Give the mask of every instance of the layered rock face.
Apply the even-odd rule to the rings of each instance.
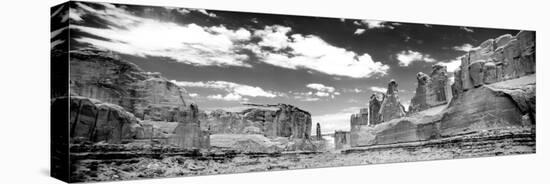
[[[281,137],[304,138],[309,138],[311,134],[312,123],[310,113],[293,106],[285,104],[279,104],[275,105],[265,105],[254,108],[247,109],[241,112],[228,112],[220,110],[217,110],[201,116],[201,121],[203,121],[203,129],[208,129],[214,134],[261,134],[268,137]]]
[[[447,67],[439,64],[432,65],[432,71],[430,75],[425,74],[420,71],[417,75],[417,84],[418,84],[415,95],[411,100],[409,108],[409,113],[421,111],[435,106],[447,104],[447,103],[451,98],[451,86],[448,79],[447,72]]]
[[[64,105],[69,104],[70,106],[70,117],[69,121],[71,142],[80,142],[84,141],[89,142],[104,142],[116,144],[120,143],[124,139],[133,139],[140,133],[141,127],[138,119],[134,115],[118,105],[102,102],[98,100],[77,96],[71,96],[70,98],[66,97],[60,97],[55,99],[52,103],[52,108],[60,104]]]
[[[534,74],[536,69],[535,54],[535,32],[529,31],[520,31],[516,36],[508,35],[503,35],[495,39],[490,39],[484,42],[475,50],[470,51],[469,53],[462,57],[462,61],[460,69],[455,72],[455,81],[453,85],[453,96],[458,96],[462,92],[485,84],[489,84],[512,79],[527,75]]]
[[[210,145],[210,141],[209,137],[210,135],[208,131],[202,131],[200,126],[198,105],[191,104],[187,110],[183,111],[179,111],[175,116],[178,124],[173,133],[169,138],[169,143],[180,147],[189,148],[208,148]]]
[[[403,106],[400,102],[398,95],[398,88],[397,90],[398,84],[394,81],[392,79],[388,85],[387,91],[381,104],[380,113],[380,122],[383,122],[402,117],[405,115],[405,111]]]
[[[370,146],[412,142],[431,141],[489,132],[499,137],[502,131],[528,130],[534,129],[536,121],[536,94],[534,36],[533,32],[522,31],[515,36],[504,35],[496,39],[491,39],[481,44],[478,49],[467,54],[463,57],[460,69],[454,72],[455,80],[452,86],[452,99],[448,106],[433,107],[429,109],[425,109],[401,118],[397,118],[374,126],[360,126],[352,130],[352,146]],[[428,101],[421,94],[427,94],[426,85],[433,81],[433,77],[422,74],[418,75],[419,87],[413,103]]]
[[[141,119],[147,119],[167,121],[174,121],[174,113],[187,107],[184,99],[187,95],[185,89],[181,88],[162,77],[157,73],[144,72],[134,64],[120,59],[114,55],[103,51],[89,50],[70,51],[70,83],[71,95],[83,96],[96,99],[105,102],[119,105]]]

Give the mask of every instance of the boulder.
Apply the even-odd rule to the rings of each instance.
[[[483,85],[483,66],[485,63],[485,61],[483,60],[479,60],[474,62],[473,62],[468,66],[469,70],[470,78],[474,87],[478,87],[482,85]]]
[[[480,44],[478,48],[469,52],[469,60],[470,62],[474,61],[483,60],[489,60],[493,54],[494,52],[494,41],[493,39],[489,39]]]

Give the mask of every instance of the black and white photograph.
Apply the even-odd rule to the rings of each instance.
[[[71,1],[51,7],[50,109],[51,113],[51,176],[67,182],[96,182],[289,170],[498,156],[536,154],[536,30],[511,29],[345,18],[260,13],[162,6]]]

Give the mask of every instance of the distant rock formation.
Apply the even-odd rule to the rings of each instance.
[[[416,92],[414,96],[411,100],[408,113],[416,112],[424,110],[433,107],[446,104],[451,98],[451,85],[448,83],[450,82],[447,75],[447,67],[443,65],[439,64],[432,65],[432,71],[430,75],[425,74],[420,71],[417,75],[417,87]]]
[[[335,131],[334,136],[334,141],[335,149],[342,149],[346,147],[349,147],[350,143],[349,141],[351,140],[350,136],[350,132],[344,131]]]
[[[201,115],[201,119],[204,127],[209,127],[211,132],[214,134],[222,134],[226,133],[239,134],[262,134],[268,137],[281,137],[304,138],[309,138],[311,134],[312,125],[310,113],[293,106],[285,104],[278,104],[276,105],[255,105],[255,107],[239,112],[229,112],[221,110],[213,111],[207,114]]]
[[[137,117],[143,119],[150,119],[160,121],[174,121],[175,112],[185,109],[187,104],[184,98],[189,98],[185,90],[164,78],[158,73],[145,72],[136,65],[132,63],[122,60],[116,55],[105,51],[93,50],[76,50],[70,52],[70,87],[71,95],[82,96],[96,99],[105,102],[119,105],[135,115]]]
[[[321,127],[319,123],[317,123],[316,126],[316,140],[322,140],[322,138]]]
[[[393,119],[398,118],[405,116],[405,112],[404,107],[400,102],[398,95],[398,83],[393,80],[391,80],[388,85],[387,91],[381,104],[380,111],[380,122],[385,122]]]
[[[194,104],[190,104],[189,109],[182,111],[178,111],[175,117],[179,125],[174,129],[173,135],[169,136],[169,143],[180,147],[189,148],[207,148],[210,146],[210,142],[209,137],[210,135],[208,131],[202,131],[200,126],[198,106]]]

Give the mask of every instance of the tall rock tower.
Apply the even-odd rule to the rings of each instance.
[[[398,95],[398,83],[393,80],[391,80],[388,85],[387,91],[385,96],[382,102],[380,111],[380,122],[384,122],[388,121],[392,119],[399,118],[405,116],[405,111],[403,106],[400,102]]]

